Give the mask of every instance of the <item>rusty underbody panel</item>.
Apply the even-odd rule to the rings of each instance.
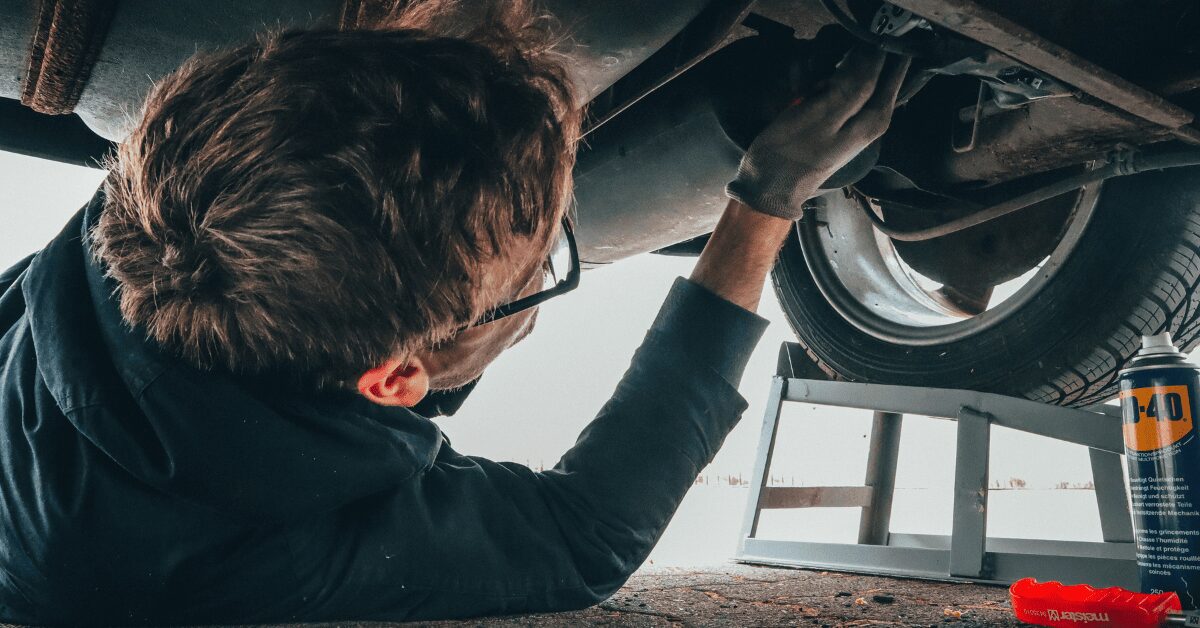
[[[977,123],[975,150],[946,152],[937,173],[945,181],[992,183],[1097,158],[1118,144],[1144,144],[1175,138],[1190,144],[1200,143],[1200,132],[1193,125],[1194,113],[1098,65],[973,0],[896,0],[895,4],[921,14],[941,26],[989,46],[1010,57],[1072,87],[1074,94],[1064,98],[1052,98],[1032,102],[1021,108],[981,118]],[[1187,76],[1194,68],[1169,69],[1179,59],[1167,57],[1158,59],[1151,73],[1162,75]],[[1109,21],[1115,24],[1129,12],[1110,14]],[[1147,29],[1138,35],[1144,39],[1160,29]],[[1093,36],[1102,37],[1106,34],[1097,29]],[[1067,31],[1061,22],[1056,30]]]
[[[960,152],[952,150],[948,120],[938,119],[952,110],[919,117],[925,141],[934,143],[923,150],[915,173],[927,186],[942,187],[964,184],[988,185],[1099,158],[1117,145],[1141,145],[1176,139],[1195,144],[1200,141],[1200,133],[1192,123],[1200,104],[1200,49],[1191,27],[1200,16],[1200,4],[1187,0],[1062,0],[1050,3],[1033,0],[892,0],[892,4],[909,9],[943,29],[984,44],[1071,87],[1071,96],[1034,101],[1014,110],[995,112],[980,118],[974,149]],[[790,23],[800,34],[807,30],[795,22],[818,23],[828,18],[816,0],[790,2],[764,0],[755,10]],[[874,6],[864,0],[848,0],[848,6]],[[905,159],[913,159],[918,151],[902,150]],[[974,101],[963,101],[957,106],[967,108]]]

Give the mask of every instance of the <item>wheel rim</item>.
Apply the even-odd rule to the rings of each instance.
[[[900,345],[927,346],[953,342],[981,332],[1009,317],[1037,294],[1054,276],[1078,243],[1096,207],[1100,184],[1082,188],[1066,230],[1050,254],[1021,277],[999,286],[987,309],[979,314],[965,318],[936,296],[935,291],[939,284],[922,276],[903,262],[889,238],[873,228],[857,198],[836,190],[821,197],[820,217],[809,211],[796,227],[803,256],[816,285],[827,301],[846,321],[863,332],[885,341]]]

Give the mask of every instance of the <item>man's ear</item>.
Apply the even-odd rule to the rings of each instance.
[[[415,406],[429,392],[429,374],[420,359],[414,356],[406,359],[396,358],[390,359],[383,364],[364,373],[360,378],[357,385],[359,392],[368,399],[379,405],[410,407]]]

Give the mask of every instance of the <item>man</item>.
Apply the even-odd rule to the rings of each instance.
[[[787,110],[753,143],[729,192],[733,198],[689,280],[679,279],[612,398],[554,468],[545,472],[458,454],[417,407],[435,392],[469,385],[498,354],[529,332],[543,288],[547,254],[568,235],[563,222],[579,121],[562,67],[516,11],[477,30],[445,38],[428,13],[410,12],[378,32],[292,32],[193,60],[156,87],[132,136],[122,145],[105,186],[46,248],[0,276],[0,620],[29,624],[242,623],[277,621],[424,619],[575,609],[606,599],[641,565],[682,498],[746,408],[735,387],[765,321],[752,314],[781,241],[818,185],[885,129],[905,69],[872,52],[853,52],[825,89]]]

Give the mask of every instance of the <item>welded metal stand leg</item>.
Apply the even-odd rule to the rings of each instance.
[[[1090,448],[1089,453],[1102,533],[1104,542],[1133,542],[1134,538],[1127,494],[1124,479],[1124,471],[1118,454]]]
[[[963,406],[958,413],[953,525],[950,552],[950,575],[972,578],[984,577],[990,440],[990,418]]]
[[[763,489],[769,481],[769,471],[777,434],[778,423],[788,380],[780,376],[775,376],[772,381],[760,437],[760,441],[745,514],[741,539],[752,538],[756,535],[761,510],[760,505]]]
[[[902,414],[887,412],[874,412],[866,472],[865,486],[873,488],[869,505],[862,508],[858,540],[859,544],[888,545],[888,540],[902,423]]]

